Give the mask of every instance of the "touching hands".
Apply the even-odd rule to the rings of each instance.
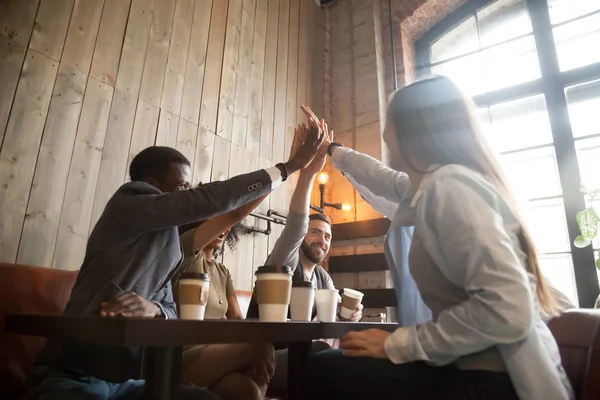
[[[318,125],[312,126],[308,129],[303,125],[301,129],[296,128],[289,161],[286,164],[286,168],[290,174],[296,171],[306,168],[313,160],[317,154],[326,136]]]
[[[350,356],[359,357],[388,358],[384,348],[385,340],[389,337],[390,333],[379,329],[369,329],[361,332],[350,332],[343,337],[340,342],[340,349],[342,349],[345,355]]]
[[[102,317],[115,317],[120,316],[127,317],[152,318],[161,315],[161,310],[155,303],[147,300],[133,292],[129,291],[121,294],[111,301],[101,303],[101,311],[100,313]]]
[[[333,131],[329,129],[328,125],[324,119],[319,119],[313,111],[307,106],[301,104],[301,109],[307,117],[309,121],[309,126],[313,127],[317,127],[323,132],[327,132],[319,150],[319,154],[327,155],[327,150],[329,146],[333,140]]]

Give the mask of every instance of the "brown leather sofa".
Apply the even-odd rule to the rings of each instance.
[[[0,399],[16,397],[23,390],[25,380],[31,369],[39,352],[43,349],[46,341],[44,338],[20,335],[8,334],[4,333],[5,318],[7,314],[23,313],[30,314],[60,314],[65,307],[76,279],[78,271],[66,271],[54,269],[12,264],[0,263]],[[246,313],[252,292],[236,290],[242,312]]]
[[[15,397],[22,391],[26,377],[31,369],[37,355],[45,343],[45,339],[36,337],[8,334],[4,333],[5,315],[13,313],[46,314],[56,314],[61,312],[65,306],[78,271],[67,271],[20,265],[0,263],[0,399]],[[587,400],[600,399],[600,311],[593,310],[575,309],[567,312],[551,321],[549,325],[559,344],[564,366],[574,387],[578,399]],[[237,291],[242,312],[246,312],[250,298],[250,291]]]

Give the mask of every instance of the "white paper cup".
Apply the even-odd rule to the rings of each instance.
[[[258,268],[256,275],[256,291],[259,310],[259,320],[263,322],[285,322],[287,318],[290,301],[292,281],[291,269],[289,267],[273,266],[263,266]]]
[[[340,309],[340,317],[347,319],[350,319],[352,315],[356,310],[357,307],[361,304],[364,294],[361,292],[348,288],[344,288],[342,296],[342,305]],[[346,308],[345,305],[350,305]]]
[[[336,318],[337,305],[338,301],[338,293],[337,289],[322,289],[316,290],[315,297],[315,301],[316,303],[318,320],[322,322],[335,322]]]
[[[204,320],[204,318],[210,285],[210,279],[207,274],[185,274],[179,281],[179,314],[180,319]]]
[[[291,292],[291,300],[290,304],[291,320],[296,321],[311,321],[315,297],[315,289],[311,282],[306,282],[306,285],[298,286],[293,286]]]

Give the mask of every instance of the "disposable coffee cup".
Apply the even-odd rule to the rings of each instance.
[[[338,299],[339,294],[337,289],[320,289],[316,290],[315,297],[315,301],[316,303],[318,320],[322,322],[335,322],[336,318],[336,315]]]
[[[204,318],[211,280],[208,274],[204,273],[198,273],[190,272],[181,274],[179,282],[179,297],[180,319],[203,320]]]
[[[292,284],[291,295],[290,309],[291,311],[291,320],[296,321],[310,321],[312,318],[312,314],[315,296],[315,288],[312,282],[300,282]]]
[[[291,295],[292,279],[292,275],[291,268],[284,266],[267,265],[259,267],[255,274],[256,276],[256,284],[255,288],[259,310],[259,320],[263,322],[285,322],[287,318]]]
[[[344,288],[342,295],[342,303],[340,311],[340,317],[346,319],[350,319],[353,313],[354,313],[361,303],[364,295],[363,293],[349,288]]]

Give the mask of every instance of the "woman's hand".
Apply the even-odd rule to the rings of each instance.
[[[303,125],[296,128],[289,159],[285,164],[290,175],[299,170],[306,168],[313,160],[322,147],[322,143],[327,135],[324,134],[319,125],[312,125],[309,130]]]
[[[273,345],[269,343],[248,344],[253,347],[252,348],[250,364],[245,375],[261,386],[268,384],[274,373],[275,369],[275,358]]]
[[[329,129],[328,125],[324,119],[319,119],[313,111],[307,106],[301,104],[301,109],[307,117],[309,121],[309,126],[314,127],[318,127],[321,131],[326,133],[320,148],[320,154],[327,155],[327,149],[333,140],[333,131]]]
[[[369,329],[361,332],[350,332],[343,337],[340,343],[340,349],[344,350],[344,354],[348,356],[363,357],[369,357],[387,359],[388,357],[384,349],[384,342],[390,335],[390,333],[379,329]]]

